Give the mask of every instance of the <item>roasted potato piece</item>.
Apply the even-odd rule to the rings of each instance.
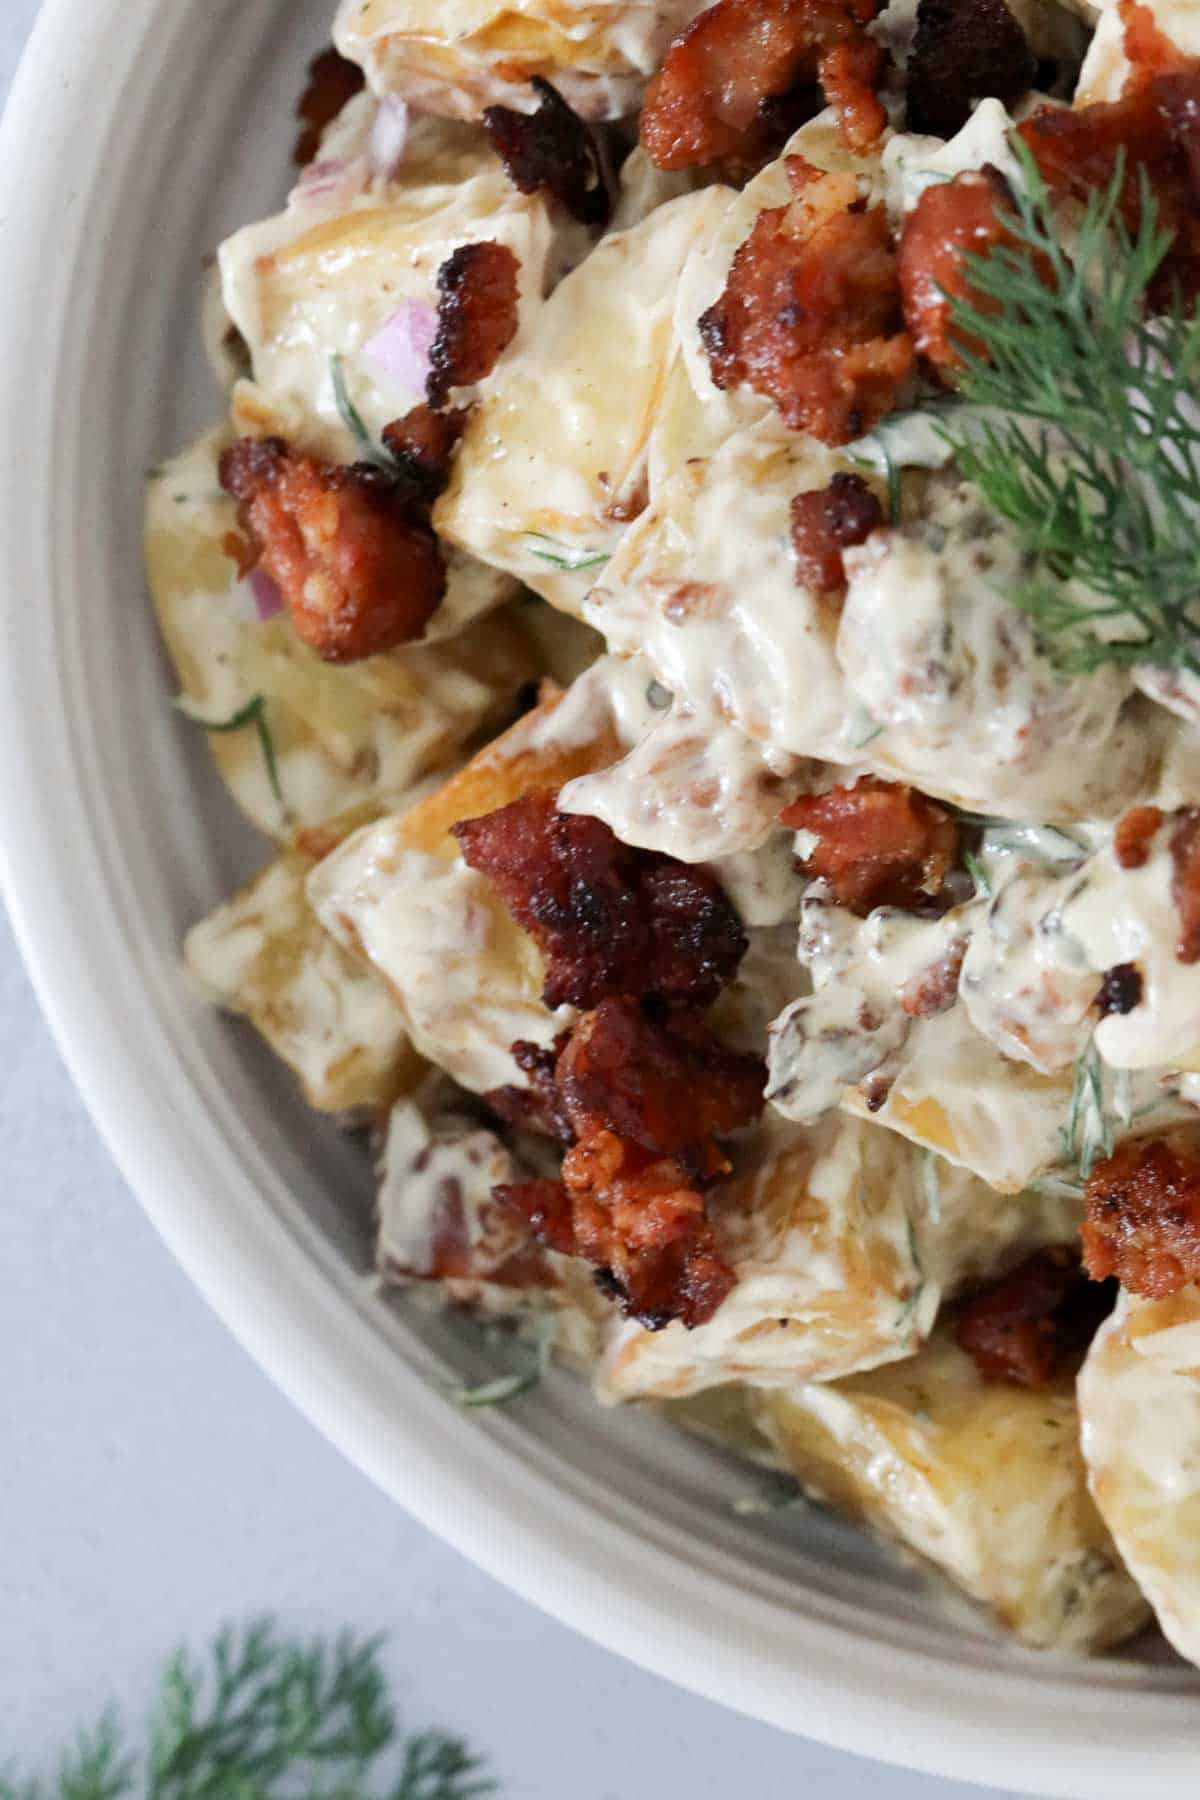
[[[363,66],[378,92],[397,92],[423,109],[457,118],[477,118],[488,104],[502,103],[526,109],[533,103],[528,83],[535,74],[549,80],[581,115],[594,120],[623,117],[637,110],[646,79],[655,71],[670,40],[699,8],[698,0],[670,0],[656,5],[644,0],[543,0],[501,4],[499,0],[343,0],[334,26],[335,39],[342,54]]]
[[[305,884],[316,863],[360,820],[350,819],[300,838],[235,897],[191,930],[184,946],[187,969],[209,999],[227,1011],[246,1017],[299,1079],[308,1102],[318,1110],[340,1114],[372,1111],[386,1106],[419,1078],[424,1065],[411,1049],[402,1016],[381,977],[346,952],[326,933],[307,899]]]
[[[982,1381],[971,1358],[942,1329],[918,1355],[831,1385],[812,1384],[760,1396],[759,1421],[809,1494],[866,1521],[938,1567],[1031,1647],[1079,1652],[1100,1650],[1133,1634],[1147,1622],[1150,1610],[1124,1567],[1087,1490],[1074,1396],[1069,1379],[1039,1392]]]
[[[800,1380],[826,1380],[908,1354],[922,1340],[936,1314],[940,1292],[923,1278],[914,1223],[922,1209],[918,1156],[896,1136],[847,1118],[835,1118],[810,1134],[788,1133],[762,1145],[750,1170],[722,1185],[710,1199],[709,1212],[722,1253],[737,1273],[737,1284],[709,1322],[690,1331],[675,1323],[658,1333],[627,1325],[615,1325],[597,1381],[599,1396],[607,1402],[648,1397],[677,1399],[729,1382],[788,1387]]]
[[[564,1009],[553,1015],[540,1002],[545,973],[535,945],[516,924],[488,880],[464,864],[449,829],[458,821],[492,812],[536,787],[552,788],[615,759],[623,749],[601,675],[585,677],[591,704],[575,689],[567,701],[555,693],[423,802],[356,834],[314,873],[310,894],[319,917],[346,948],[366,958],[391,985],[417,1047],[469,1089],[481,1092],[522,1080],[509,1048],[518,1038],[549,1044],[570,1016]]]
[[[834,1115],[809,1133],[768,1127],[748,1169],[718,1190],[709,1205],[721,1250],[738,1275],[738,1285],[707,1324],[689,1332],[673,1324],[659,1334],[614,1324],[598,1379],[600,1398],[681,1397],[732,1381],[772,1388],[831,1379],[910,1355],[930,1332],[942,1299],[1010,1267],[1036,1248],[1072,1241],[1082,1204],[1075,1195],[996,1195],[971,1174],[875,1125]]]
[[[652,434],[675,353],[674,306],[679,273],[690,248],[717,221],[729,199],[728,190],[715,188],[687,195],[655,210],[641,225],[609,235],[555,291],[541,312],[536,336],[506,358],[468,424],[450,487],[435,510],[435,526],[446,540],[512,573],[563,610],[575,613],[628,524],[646,504]],[[620,345],[620,379],[614,379],[613,346]]]
[[[1200,1291],[1194,1285],[1163,1301],[1150,1301],[1126,1294],[1094,1340],[1078,1381],[1083,1447],[1093,1497],[1130,1571],[1155,1610],[1162,1629],[1180,1654],[1200,1664]]]

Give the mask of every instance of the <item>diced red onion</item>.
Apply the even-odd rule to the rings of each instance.
[[[434,309],[423,302],[410,299],[404,301],[364,346],[364,354],[386,375],[414,394],[423,392],[430,369],[430,351],[437,331],[438,321]]]
[[[248,577],[248,583],[260,621],[265,622],[276,616],[285,609],[285,601],[278,586],[266,571],[260,567],[256,567]]]
[[[363,188],[367,174],[367,166],[362,156],[350,160],[331,158],[317,160],[306,167],[292,193],[293,202],[326,205],[333,201],[347,206]]]
[[[404,156],[409,132],[409,107],[400,96],[388,95],[380,100],[371,132],[368,147],[368,156],[372,171],[379,178],[385,180],[393,179]]]

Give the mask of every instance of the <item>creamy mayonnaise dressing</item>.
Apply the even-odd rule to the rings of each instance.
[[[767,1096],[782,1114],[800,1123],[812,1124],[841,1103],[845,1090],[874,1075],[882,1076],[905,1043],[923,1005],[940,1011],[956,1003],[957,967],[971,929],[975,907],[956,908],[935,920],[889,908],[877,908],[863,920],[834,903],[821,882],[809,888],[801,905],[799,955],[812,977],[815,992],[792,1003],[772,1025]],[[923,990],[932,984],[942,998],[925,1002]]]
[[[921,517],[898,528],[882,528],[845,557],[849,585],[837,637],[837,656],[849,696],[880,731],[862,749],[870,765],[972,809],[1021,818],[1110,817],[1140,792],[1160,755],[1161,716],[1131,698],[1128,678],[1112,667],[1088,676],[1062,676],[1039,648],[1030,618],[1012,604],[1012,593],[1031,572],[1013,534],[969,484],[947,480],[931,488]]]
[[[595,1365],[610,1308],[578,1260],[547,1252],[540,1260],[539,1281],[524,1287],[496,1279],[507,1260],[529,1250],[528,1239],[514,1217],[495,1201],[493,1186],[527,1179],[534,1171],[485,1124],[464,1109],[462,1097],[444,1077],[435,1075],[391,1107],[379,1167],[377,1268],[386,1283],[408,1286],[432,1280],[451,1245],[461,1272],[440,1277],[441,1291],[450,1299],[490,1317],[537,1314],[557,1356],[584,1371]]]
[[[1172,890],[1174,868],[1169,846],[1172,825],[1168,818],[1156,834],[1144,867],[1121,868],[1109,839],[1064,872],[1019,861],[1008,879],[1000,884],[972,938],[963,967],[960,993],[974,1025],[1008,1056],[1050,1073],[1072,1064],[1092,1037],[1102,1059],[1116,1069],[1145,1070],[1194,1065],[1200,1056],[1200,965],[1181,963],[1176,952],[1182,924]],[[1117,965],[1132,965],[1140,978],[1140,997],[1128,1013],[1112,1012],[1097,1023],[1094,1008],[1102,976]]]

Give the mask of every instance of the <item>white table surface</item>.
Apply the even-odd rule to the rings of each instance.
[[[388,1502],[298,1415],[225,1332],[162,1247],[101,1146],[50,1042],[9,933],[0,914],[0,1692],[0,1761],[43,1762],[76,1724],[114,1697],[136,1714],[161,1653],[182,1638],[202,1644],[221,1621],[270,1611],[295,1628],[388,1630],[400,1702],[414,1723],[439,1723],[461,1732],[490,1757],[508,1800],[781,1800],[888,1795],[894,1800],[965,1800],[983,1790],[904,1774],[761,1727],[675,1689],[585,1642],[497,1586]],[[39,0],[0,0],[0,96],[6,91]]]

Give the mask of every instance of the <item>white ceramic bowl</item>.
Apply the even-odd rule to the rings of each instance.
[[[463,1416],[443,1399],[436,1376],[473,1355],[436,1316],[391,1306],[369,1284],[369,1178],[359,1149],[321,1128],[252,1040],[195,1003],[178,974],[180,936],[263,854],[236,822],[193,731],[175,715],[139,567],[142,472],[215,410],[198,349],[197,297],[202,257],[226,231],[278,203],[301,62],[324,37],[333,0],[46,0],[0,136],[0,550],[5,616],[0,678],[0,836],[8,901],[42,1000],[72,1071],[123,1170],[169,1244],[232,1329],[315,1422],[388,1492],[501,1580],[614,1649],[731,1706],[839,1745],[929,1770],[1087,1800],[1192,1791],[1200,1697],[1187,1672],[1117,1659],[1087,1665],[1032,1656],[939,1611],[919,1584],[847,1528],[810,1516],[789,1527],[731,1512],[748,1476],[643,1417],[599,1411],[577,1384],[559,1375],[513,1412]]]

